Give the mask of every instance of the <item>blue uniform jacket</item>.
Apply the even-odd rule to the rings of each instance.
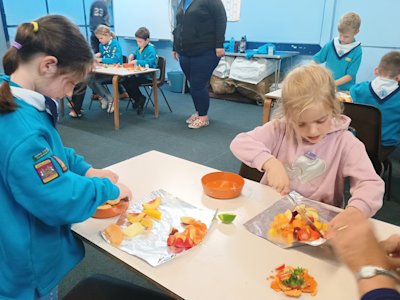
[[[381,143],[385,146],[400,146],[400,87],[384,98],[380,99],[373,90],[370,82],[363,82],[353,86],[350,90],[350,94],[354,103],[367,104],[377,107],[381,112],[382,116]]]
[[[356,76],[361,63],[362,55],[362,50],[361,45],[354,48],[349,52],[341,57],[338,56],[335,50],[334,44],[333,40],[325,45],[318,53],[313,56],[313,60],[319,64],[326,63],[326,67],[332,71],[334,80],[336,80],[346,75],[350,75],[352,78],[352,80],[340,86],[338,86],[338,90],[349,90],[351,86],[355,84],[356,80]]]
[[[139,48],[139,46],[134,53],[134,59],[137,60],[137,61],[136,65],[141,66],[145,66],[146,64],[151,68],[156,68],[157,66],[157,55],[155,47],[153,44],[149,43],[146,47],[145,46],[141,52]]]
[[[108,64],[122,64],[123,62],[123,57],[121,48],[119,43],[116,39],[112,38],[109,44],[105,45],[104,46],[101,42],[99,45],[99,50],[102,58],[101,63]]]
[[[17,87],[12,93],[22,99],[15,99],[19,108],[14,112],[0,114],[0,196],[0,299],[19,299],[27,300],[34,299],[35,291],[40,295],[47,295],[60,281],[84,256],[83,243],[72,235],[70,224],[83,221],[92,216],[97,207],[109,199],[115,199],[119,194],[119,188],[106,179],[84,177],[90,167],[81,156],[76,155],[73,149],[64,147],[59,135],[48,114],[45,110],[44,97],[38,93]]]

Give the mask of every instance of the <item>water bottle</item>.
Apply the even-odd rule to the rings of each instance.
[[[240,53],[245,53],[246,47],[246,43],[247,43],[245,34],[244,37],[243,35],[240,41],[239,50]]]

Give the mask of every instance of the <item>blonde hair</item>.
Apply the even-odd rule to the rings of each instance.
[[[111,36],[112,38],[116,38],[116,37],[115,33],[111,31],[111,28],[105,25],[101,24],[96,28],[95,33],[95,35]]]
[[[399,75],[400,75],[400,52],[398,51],[391,51],[383,56],[378,67],[379,73],[380,76],[386,77],[390,79],[393,79]]]
[[[333,118],[338,117],[342,111],[342,105],[336,98],[336,87],[332,75],[329,70],[319,65],[308,65],[306,66],[298,67],[289,73],[283,82],[282,91],[282,104],[277,116],[284,117],[286,124],[286,129],[290,136],[295,132],[295,127],[301,114],[306,110],[312,106],[319,103],[323,105],[327,110],[331,112]]]
[[[338,31],[342,33],[346,33],[350,31],[354,32],[353,33],[357,32],[360,28],[361,22],[360,16],[356,13],[350,12],[351,13],[347,13],[340,18],[338,25]]]

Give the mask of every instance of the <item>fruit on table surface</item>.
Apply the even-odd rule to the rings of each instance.
[[[161,201],[160,197],[156,197],[156,198],[143,204],[143,208],[146,210],[147,209],[156,209],[160,206],[161,202]]]
[[[186,224],[184,225],[189,225],[195,221],[195,219],[191,217],[188,217],[184,216],[180,218],[181,223]]]
[[[328,228],[328,224],[321,221],[319,217],[318,213],[315,208],[309,207],[304,206],[296,208],[293,211],[287,210],[283,213],[276,215],[268,231],[268,237],[273,238],[283,239],[287,244],[291,244],[295,241],[308,242],[316,240],[321,237],[318,231],[312,229],[310,225],[301,216],[296,209],[300,209],[305,210],[306,215],[313,223],[318,230],[323,234],[327,233]]]
[[[145,216],[140,222],[141,225],[145,227],[146,230],[151,230],[153,226],[153,220],[149,217]]]
[[[119,246],[121,243],[124,237],[123,233],[120,227],[116,224],[110,224],[104,231],[104,233],[105,235],[112,245],[117,246]]]
[[[236,215],[234,214],[226,213],[222,213],[218,215],[218,218],[223,222],[221,223],[227,224],[231,224],[234,220],[236,217]]]
[[[147,215],[143,212],[138,213],[132,212],[134,213],[128,213],[127,216],[127,220],[132,223],[139,222]]]
[[[99,210],[104,210],[112,208],[112,205],[108,204],[104,204],[99,206],[96,208]]]
[[[286,295],[292,297],[299,297],[303,293],[309,293],[314,296],[317,294],[317,283],[315,279],[309,274],[307,269],[299,267],[294,268],[294,267],[283,264],[275,269],[277,273],[269,277],[272,281],[270,287],[276,291],[282,291]]]

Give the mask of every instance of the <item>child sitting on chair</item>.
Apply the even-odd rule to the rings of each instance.
[[[345,210],[337,215],[330,225],[336,223],[346,224],[347,218],[352,218],[356,214],[361,214],[368,218],[372,216],[381,208],[384,192],[384,182],[376,173],[363,145],[348,129],[351,120],[346,116],[342,115],[341,103],[335,97],[335,84],[330,72],[325,68],[315,65],[311,65],[298,68],[289,73],[283,83],[282,92],[282,106],[281,118],[275,119],[251,131],[239,134],[231,143],[231,150],[236,157],[247,165],[265,173],[260,182],[271,186],[281,194],[285,194],[294,189],[305,197],[343,208],[344,202],[343,192],[345,178],[350,176],[350,187],[351,197]]]
[[[100,52],[95,54],[96,60],[98,63],[105,64],[122,64],[123,60],[122,51],[118,41],[117,40],[115,35],[108,26],[104,25],[99,25],[95,32],[96,37],[99,39],[100,43],[99,48]],[[103,84],[106,81],[111,79],[109,75],[96,74],[90,79],[89,84],[95,94],[99,95],[99,99],[101,103],[101,109],[107,109],[108,114],[114,112],[113,99],[111,94],[108,90]]]
[[[356,81],[356,76],[361,62],[362,54],[361,43],[354,39],[355,35],[358,34],[361,22],[360,17],[354,13],[348,13],[341,17],[338,25],[339,37],[335,37],[333,41],[329,41],[318,53],[313,56],[313,61],[319,64],[326,63],[326,67],[331,70],[338,90],[348,91],[352,85],[354,85]]]
[[[383,152],[389,151],[390,152],[400,145],[400,89],[399,85],[400,77],[400,51],[393,51],[384,55],[381,60],[378,67],[374,70],[376,77],[372,82],[363,82],[355,85],[349,90],[354,103],[367,104],[377,107],[381,111],[382,117],[382,127],[381,142],[383,146]]]
[[[150,34],[149,30],[145,27],[141,27],[135,32],[135,37],[138,47],[134,54],[130,54],[128,58],[128,63],[133,65],[138,66],[153,68],[157,68],[157,57],[156,50],[153,44],[150,43]],[[146,98],[141,92],[139,88],[141,84],[145,83],[149,83],[152,79],[149,75],[140,75],[128,77],[123,83],[123,85],[131,98],[134,99],[134,108],[136,108],[138,115],[142,113]]]

